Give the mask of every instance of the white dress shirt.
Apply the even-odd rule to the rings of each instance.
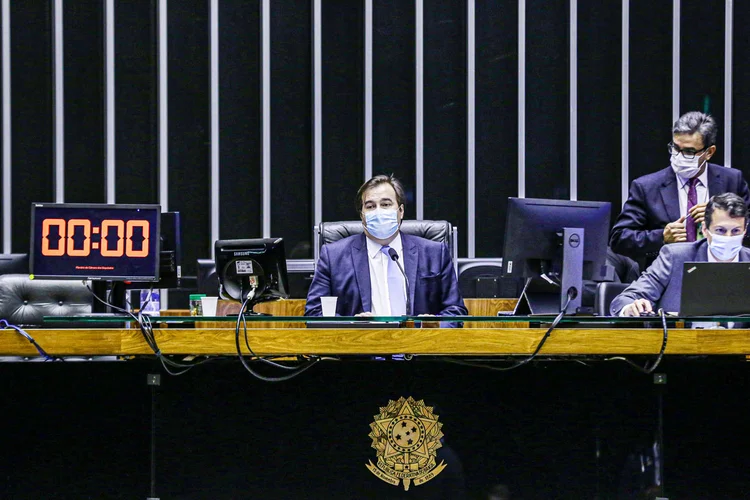
[[[376,316],[391,316],[390,297],[388,286],[388,268],[390,257],[381,251],[383,246],[366,237],[371,287],[371,301],[372,307],[371,312]],[[406,273],[406,268],[403,257],[403,246],[400,232],[388,246],[396,251],[399,256],[399,260]],[[406,294],[405,281],[403,276],[399,271],[398,275]]]
[[[688,195],[689,185],[688,183],[689,179],[685,179],[675,174],[677,181],[679,202],[680,206],[680,216],[686,216],[687,214]],[[707,182],[707,168],[705,168],[703,172],[698,176],[698,181],[696,185],[697,204],[707,203],[709,196]]]

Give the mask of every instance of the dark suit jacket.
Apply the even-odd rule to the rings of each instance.
[[[336,314],[343,316],[353,316],[358,313],[371,311],[371,287],[366,238],[365,234],[358,234],[323,246],[312,283],[309,289],[305,311],[305,316],[318,316],[322,315],[320,296],[338,296]],[[403,260],[409,283],[409,291],[413,314],[467,315],[447,245],[402,233]]]
[[[624,307],[639,298],[645,298],[654,304],[654,309],[663,308],[665,312],[679,312],[683,270],[683,263],[688,262],[708,262],[708,245],[707,240],[703,239],[696,242],[688,243],[676,243],[664,246],[653,264],[634,282],[611,302],[610,311],[613,316],[617,316]],[[739,255],[739,261],[743,262],[750,261],[750,249],[742,248]]]
[[[631,184],[628,198],[610,234],[610,245],[615,252],[642,261],[647,265],[657,256],[663,244],[663,230],[666,224],[680,219],[680,210],[677,180],[671,166],[662,170],[635,179]],[[709,163],[707,167],[708,181],[708,194],[711,196],[728,192],[733,192],[744,198],[745,202],[750,204],[750,192],[741,171]]]

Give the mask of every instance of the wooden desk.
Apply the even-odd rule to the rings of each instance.
[[[366,354],[483,355],[531,354],[545,330],[537,328],[391,329],[328,329],[278,328],[274,329],[248,329],[248,341],[258,355],[314,354],[343,355]],[[578,329],[562,328],[554,331],[541,351],[541,355],[557,355],[658,354],[662,339],[660,329]],[[133,329],[91,329],[85,330],[40,329],[28,331],[50,355],[153,355],[140,332]],[[711,330],[671,329],[666,354],[697,355],[750,354],[750,330]],[[166,354],[236,355],[234,328],[183,329],[182,328],[155,329],[155,335],[160,349]],[[0,355],[37,355],[36,350],[29,342],[12,330],[4,330],[0,336]]]
[[[530,328],[528,323],[488,322],[467,322],[462,329],[419,328],[355,329],[307,329],[303,322],[274,323],[270,322],[248,323],[248,341],[257,355],[319,354],[324,355],[390,354],[491,356],[515,354],[531,354],[546,330],[542,328]],[[630,354],[658,354],[663,335],[659,328],[566,328],[564,324],[553,332],[541,352],[545,356]],[[50,355],[154,355],[137,329],[57,329],[33,329],[27,330]],[[236,355],[234,322],[197,322],[195,328],[154,328],[156,339],[161,352],[168,354]],[[714,330],[670,329],[666,354],[701,355],[750,354],[750,330]],[[29,342],[12,330],[0,331],[0,355],[38,355]],[[516,299],[466,299],[467,307],[472,314],[490,316],[501,310],[512,309]],[[259,304],[254,310],[281,316],[301,316],[304,310],[304,300],[288,300]],[[224,303],[219,311],[222,315],[239,305]]]

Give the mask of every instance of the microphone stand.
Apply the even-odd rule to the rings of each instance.
[[[410,297],[410,292],[409,281],[407,276],[402,266],[399,261],[399,257],[397,252],[393,248],[389,248],[388,253],[390,257],[397,265],[405,280],[406,288],[406,315],[412,315]]]

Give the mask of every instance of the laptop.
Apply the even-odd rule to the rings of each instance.
[[[729,316],[750,315],[750,262],[724,263],[694,262],[685,262],[683,266],[683,276],[680,306],[680,316],[684,317],[695,316]]]

